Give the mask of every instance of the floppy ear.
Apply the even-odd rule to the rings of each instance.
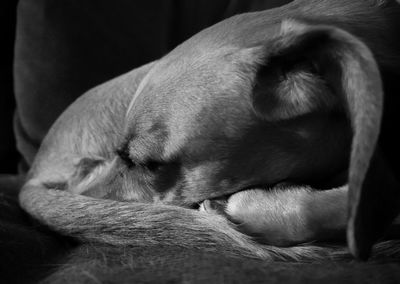
[[[348,217],[347,238],[350,251],[358,258],[367,258],[374,242],[380,237],[399,211],[399,191],[394,178],[384,167],[382,162],[376,152],[376,148],[380,127],[383,103],[383,92],[379,69],[370,49],[357,38],[345,31],[331,26],[305,24],[290,19],[281,24],[279,34],[264,47],[263,63],[257,72],[258,79],[254,89],[254,106],[258,114],[271,121],[290,118],[324,108],[341,108],[346,113],[351,124],[353,134],[348,174],[349,195],[348,200]],[[264,95],[267,88],[269,96]]]

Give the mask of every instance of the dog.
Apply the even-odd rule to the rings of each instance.
[[[399,74],[399,39],[397,35],[400,7],[395,1],[298,0],[276,9],[237,15],[204,30],[177,47],[164,57],[92,89],[77,100],[59,117],[45,138],[20,193],[20,205],[36,219],[58,232],[87,241],[98,241],[118,245],[147,245],[177,243],[185,247],[212,249],[231,255],[251,256],[266,259],[302,259],[326,256],[336,250],[312,245],[297,245],[305,242],[347,237],[350,253],[361,259],[367,258],[373,245],[397,216],[400,206],[399,183],[377,147],[383,110],[383,94],[390,97],[391,83],[385,74]]]

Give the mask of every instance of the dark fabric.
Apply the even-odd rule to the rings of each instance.
[[[74,265],[66,264],[48,278],[48,283],[94,283],[94,277],[98,282],[109,283],[277,283],[283,283],[287,284],[302,283],[400,283],[400,263],[368,263],[346,262],[302,263],[291,263],[277,262],[271,263],[248,259],[230,258],[210,252],[187,250],[174,245],[167,247],[158,247],[125,249],[99,246],[95,249],[84,246],[76,249],[69,261]]]
[[[43,269],[69,248],[68,241],[60,241],[60,237],[55,235],[33,223],[24,211],[19,207],[17,197],[19,188],[23,181],[22,177],[6,175],[0,175],[0,267],[1,283],[35,283],[41,278],[45,276],[48,269]]]
[[[14,44],[16,11],[17,0],[0,1],[0,38],[1,42],[0,61],[0,84],[1,88],[0,97],[0,127],[1,131],[0,148],[0,173],[16,173],[17,157],[17,153],[15,145],[15,140],[12,125],[12,119],[15,106],[13,87],[13,78],[12,73]]]
[[[320,263],[300,263],[268,262],[242,258],[230,258],[211,251],[190,250],[182,248],[176,243],[166,247],[138,247],[132,248],[107,246],[99,244],[78,244],[66,238],[56,235],[38,224],[33,223],[19,207],[16,193],[24,179],[2,175],[0,180],[0,267],[1,283],[34,283],[45,280],[45,283],[274,283],[355,283],[400,283],[400,261],[389,256],[385,260],[365,263],[350,260],[342,262],[327,261]]]

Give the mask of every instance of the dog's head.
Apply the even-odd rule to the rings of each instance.
[[[122,187],[107,193],[118,199],[160,201],[190,206],[208,198],[217,197],[255,186],[266,186],[285,181],[323,185],[340,172],[346,170],[351,138],[351,129],[343,102],[346,98],[342,85],[343,61],[348,59],[342,53],[348,43],[347,34],[332,28],[322,27],[311,27],[295,22],[287,21],[270,30],[271,34],[261,41],[245,46],[233,43],[223,43],[224,39],[210,37],[216,33],[212,29],[188,41],[159,61],[141,82],[127,111],[125,119],[124,139],[116,151],[119,157],[114,162],[114,168],[136,186]]]
[[[332,26],[308,24],[293,20],[287,20],[263,29],[237,28],[230,29],[229,25],[239,27],[244,18],[236,17],[212,27],[193,37],[156,63],[141,82],[126,112],[124,134],[113,161],[105,166],[105,173],[85,194],[93,196],[125,200],[155,202],[192,206],[206,199],[230,194],[250,187],[271,185],[285,181],[326,186],[339,172],[348,171],[350,207],[349,240],[353,252],[358,255],[367,252],[371,242],[375,240],[377,233],[365,242],[356,239],[364,232],[365,222],[360,221],[367,174],[379,133],[382,104],[382,88],[378,68],[373,56],[367,46],[351,34]]]

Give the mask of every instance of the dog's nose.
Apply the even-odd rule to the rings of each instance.
[[[135,165],[129,155],[128,149],[125,147],[123,147],[116,150],[116,153],[118,156],[128,168],[131,168],[135,166]]]

